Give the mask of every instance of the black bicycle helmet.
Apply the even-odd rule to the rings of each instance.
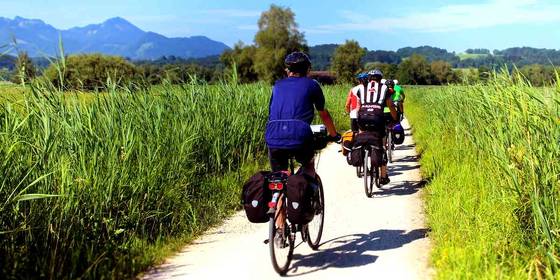
[[[385,81],[385,85],[389,87],[393,87],[395,86],[395,82],[393,81],[394,80],[388,79]]]
[[[368,76],[371,77],[378,76],[382,78],[383,76],[383,75],[382,71],[378,69],[373,69],[375,70],[372,70],[368,72]]]
[[[303,74],[307,73],[308,70],[311,66],[311,62],[309,58],[305,53],[301,52],[292,52],[291,54],[287,55],[284,61],[286,68],[291,72],[293,72]]]

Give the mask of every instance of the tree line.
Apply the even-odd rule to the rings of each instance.
[[[386,77],[398,79],[404,84],[431,85],[462,83],[484,82],[490,74],[505,67],[528,78],[535,85],[545,85],[554,82],[555,70],[552,66],[560,62],[560,51],[546,49],[522,48],[512,48],[504,50],[470,49],[460,56],[444,49],[427,46],[402,48],[395,51],[371,50],[361,47],[356,40],[348,40],[343,45],[329,44],[309,47],[295,20],[295,15],[290,9],[272,4],[269,9],[261,14],[253,44],[238,43],[231,49],[221,55],[198,59],[187,59],[171,56],[149,61],[133,61],[123,58],[98,54],[72,55],[63,59],[54,59],[55,64],[47,59],[38,60],[29,58],[26,53],[20,53],[18,57],[0,56],[0,80],[10,80],[16,83],[26,84],[36,77],[47,79],[55,85],[70,89],[99,90],[109,83],[121,85],[132,84],[151,85],[165,82],[178,83],[192,80],[210,83],[226,80],[237,83],[249,83],[259,81],[271,83],[285,75],[283,60],[288,53],[295,51],[303,51],[309,53],[313,66],[313,70],[325,71],[329,77],[321,81],[352,82],[358,72],[379,68],[384,72]]]

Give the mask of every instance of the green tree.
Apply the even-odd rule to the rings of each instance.
[[[232,50],[226,51],[221,55],[220,59],[226,67],[226,76],[230,76],[235,71],[238,82],[244,83],[258,81],[258,77],[254,67],[256,48],[255,46],[245,46],[242,42],[238,42]]]
[[[536,64],[528,65],[522,67],[521,69],[515,70],[515,72],[518,72],[530,82],[534,86],[541,86],[553,83],[555,78],[555,75],[553,67],[547,67],[542,65]]]
[[[138,73],[136,67],[121,57],[111,56],[106,56],[99,54],[92,54],[88,55],[75,55],[67,57],[64,68],[57,64],[53,64],[46,69],[44,75],[55,85],[59,87],[64,87],[64,89],[97,90],[105,89],[108,85],[108,81],[117,86],[122,86],[130,84],[136,78]]]
[[[402,84],[408,84],[423,85],[430,84],[430,79],[431,75],[430,71],[431,69],[430,65],[424,56],[414,54],[399,64],[398,75]]]
[[[361,61],[366,52],[363,48],[361,48],[358,42],[354,40],[347,40],[345,44],[341,45],[335,49],[334,55],[332,59],[331,67],[332,71],[337,74],[337,81],[345,83],[351,83],[354,79],[355,74],[359,72],[362,68]]]
[[[15,74],[13,77],[13,83],[20,83],[22,86],[34,79],[36,75],[36,69],[33,63],[27,53],[28,52],[20,52],[15,62],[16,66],[15,70]]]
[[[432,80],[432,84],[446,84],[455,82],[457,79],[457,77],[453,70],[451,65],[447,62],[440,60],[431,63],[431,71],[433,79]]]
[[[490,69],[489,68],[485,66],[482,66],[478,68],[479,78],[480,81],[484,83],[486,83],[490,78],[492,74]]]
[[[268,11],[263,12],[258,22],[259,31],[255,35],[255,43],[256,47],[254,64],[255,70],[260,79],[271,83],[285,75],[283,62],[286,55],[294,51],[306,51],[307,47],[303,34],[298,31],[294,13],[288,8],[283,8],[273,4]]]
[[[460,68],[462,69],[458,69],[455,71],[458,81],[464,84],[473,84],[478,83],[479,79],[478,69],[474,68]]]

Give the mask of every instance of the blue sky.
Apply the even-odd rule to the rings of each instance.
[[[429,45],[446,48],[453,51],[462,51],[468,48],[480,47],[492,49],[500,49],[516,46],[525,46],[560,49],[560,0],[478,0],[472,1],[458,0],[448,1],[436,0],[428,1],[400,0],[387,1],[323,0],[274,1],[250,0],[245,1],[173,0],[81,0],[3,0],[0,16],[12,18],[16,16],[41,19],[57,28],[67,28],[101,22],[111,17],[120,16],[145,30],[157,32],[170,37],[204,35],[232,46],[237,41],[252,42],[260,13],[268,8],[272,3],[292,9],[296,15],[296,20],[310,45],[329,43],[341,43],[348,39],[354,39],[369,49],[395,50],[407,46]]]

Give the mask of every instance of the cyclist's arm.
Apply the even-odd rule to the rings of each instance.
[[[324,110],[320,111],[319,110],[319,115],[325,125],[330,136],[333,137],[337,136],[337,132],[334,124],[330,114],[326,108]]]
[[[346,112],[349,113],[351,108],[350,109],[351,104],[352,92],[350,89],[350,93],[349,91],[346,102],[345,107]]]
[[[397,118],[397,113],[394,107],[394,105],[392,101],[392,98],[386,98],[386,106],[390,109],[390,113],[393,119],[394,120],[396,121],[398,117]]]

